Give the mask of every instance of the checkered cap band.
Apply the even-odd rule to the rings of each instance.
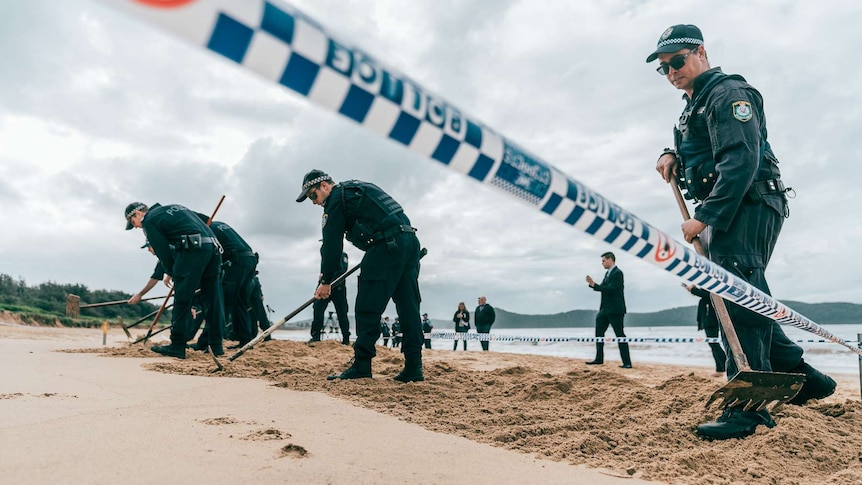
[[[497,189],[588,234],[742,306],[784,324],[790,324],[822,336],[826,330],[683,245],[522,148],[405,76],[381,64],[369,55],[332,37],[316,20],[277,0],[248,0],[241,2],[197,0],[188,6],[162,9],[131,0],[102,2],[141,17],[285,87],[327,109],[336,112],[368,130],[476,180]],[[658,47],[675,44],[703,45],[701,38],[685,37],[663,40]],[[305,190],[326,179],[318,177],[303,184]]]
[[[673,38],[661,41],[657,44],[657,49],[669,45],[677,44],[686,45],[702,45],[703,41],[699,39],[693,38],[684,37],[680,38]]]
[[[328,175],[324,175],[310,180],[304,183],[301,190],[304,192],[308,190],[315,185],[324,181],[332,181],[332,178]]]
[[[125,215],[126,219],[129,219],[136,211],[145,209],[147,206],[143,204],[137,204],[139,205],[135,205],[128,210]]]

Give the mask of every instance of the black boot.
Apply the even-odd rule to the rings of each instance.
[[[587,365],[599,365],[603,364],[603,351],[604,343],[596,343],[596,356],[593,361],[586,362]]]
[[[629,369],[632,368],[629,347],[628,343],[620,343],[619,348],[621,356],[622,363],[621,368]]]
[[[344,380],[366,378],[371,378],[372,376],[370,360],[359,360],[355,359],[352,365],[347,369],[339,374],[332,374],[327,376],[327,380],[333,380],[337,379]]]
[[[777,425],[765,409],[758,411],[744,411],[741,406],[726,408],[721,416],[714,422],[703,423],[697,426],[696,430],[699,435],[705,438],[715,440],[722,440],[732,438],[743,438],[754,433],[757,426],[764,425],[771,429]]]
[[[830,377],[820,372],[803,361],[796,367],[788,372],[793,373],[801,373],[806,375],[805,381],[799,393],[787,403],[795,405],[802,405],[812,399],[820,399],[828,396],[834,393],[837,383]]]
[[[186,355],[186,350],[185,345],[179,346],[172,345],[155,346],[151,347],[152,351],[160,354],[165,356],[174,357],[180,359],[185,359]]]
[[[407,383],[408,382],[417,382],[424,381],[424,377],[422,367],[421,357],[416,358],[409,358],[405,360],[405,365],[402,371],[393,378],[395,381]]]

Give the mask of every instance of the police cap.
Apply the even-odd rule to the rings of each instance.
[[[663,32],[658,41],[655,51],[646,58],[646,62],[649,63],[657,59],[659,54],[676,52],[688,46],[698,46],[704,44],[702,32],[697,26],[689,24],[680,24],[669,27]]]
[[[332,182],[332,179],[329,175],[322,171],[317,169],[313,169],[304,176],[300,194],[296,199],[296,202],[303,202],[307,197],[307,193],[310,188],[324,181]]]
[[[138,210],[146,211],[149,207],[145,204],[140,202],[134,202],[127,205],[124,212],[124,216],[127,222],[125,229],[130,230],[134,227],[132,224],[130,219],[134,212]]]

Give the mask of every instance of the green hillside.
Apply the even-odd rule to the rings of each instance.
[[[496,308],[497,319],[494,328],[548,328],[571,327],[593,327],[597,310],[574,310],[562,313],[546,315],[527,315],[510,312],[500,308]],[[792,301],[783,301],[784,304],[818,324],[824,325],[841,324],[855,324],[862,323],[862,305],[842,302],[830,303],[807,303]],[[696,325],[696,306],[674,308],[648,313],[627,313],[625,321],[626,326],[675,326]]]

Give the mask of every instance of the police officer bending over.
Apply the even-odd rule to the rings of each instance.
[[[323,206],[322,276],[314,295],[318,299],[330,298],[332,290],[330,284],[340,271],[344,237],[365,253],[361,265],[355,309],[357,339],[354,344],[354,360],[352,365],[342,373],[330,375],[327,379],[371,378],[371,359],[376,356],[375,344],[380,335],[381,316],[391,297],[402,320],[405,367],[394,379],[401,382],[423,381],[421,354],[423,338],[419,310],[420,296],[418,283],[420,250],[419,242],[402,207],[375,184],[353,180],[336,184],[327,174],[319,170],[312,170],[305,175],[297,203],[310,198],[314,204]]]
[[[257,335],[257,326],[252,324],[250,313],[252,285],[258,261],[258,256],[244,239],[227,223],[220,221],[212,221],[210,227],[223,249],[222,259],[224,272],[222,278],[222,284],[225,314],[231,316],[234,337],[238,342],[237,346],[228,348],[238,348],[245,345]],[[195,350],[205,350],[209,343],[209,334],[205,331],[195,346]],[[195,213],[205,223],[209,218],[205,214]]]
[[[133,202],[126,207],[124,214],[127,221],[126,230],[136,227],[141,228],[168,275],[172,276],[174,287],[174,306],[172,314],[171,341],[170,345],[151,347],[152,351],[168,356],[185,359],[186,341],[192,338],[193,320],[191,311],[195,291],[200,287],[206,322],[213,351],[217,355],[223,355],[222,340],[222,328],[224,324],[224,311],[221,284],[221,249],[210,227],[186,207],[174,204],[165,206],[156,203],[151,207],[139,202]]]

